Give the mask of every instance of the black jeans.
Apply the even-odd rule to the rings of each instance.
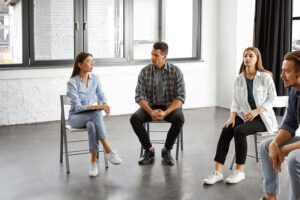
[[[244,122],[240,117],[236,116],[235,121],[235,125],[233,128],[231,124],[228,128],[223,128],[218,143],[216,153],[214,160],[219,163],[224,164],[229,148],[230,143],[233,137],[234,137],[235,143],[236,163],[239,164],[245,164],[247,152],[247,141],[246,136],[250,135],[254,135],[257,131],[258,132],[266,131],[266,128],[259,115],[250,122]]]
[[[134,131],[138,138],[144,149],[148,149],[153,146],[152,145],[150,141],[149,135],[145,128],[143,124],[146,122],[152,121],[152,118],[141,108],[139,108],[136,112],[131,115],[130,122],[134,130]],[[171,126],[168,132],[165,144],[165,148],[168,150],[172,149],[178,135],[179,134],[184,123],[184,116],[181,108],[178,108],[172,112],[167,116],[166,116],[164,120],[170,122]],[[159,109],[166,110],[166,106],[157,106],[153,105],[151,109]]]

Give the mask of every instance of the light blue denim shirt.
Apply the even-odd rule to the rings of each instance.
[[[69,96],[71,107],[70,112],[77,112],[75,113],[81,112],[87,110],[87,106],[92,105],[95,103],[95,97],[97,97],[101,104],[106,103],[107,101],[104,95],[104,93],[101,87],[100,81],[98,76],[92,73],[89,73],[88,87],[87,88],[84,82],[79,76],[79,75],[73,77],[68,81],[67,86],[67,95]]]

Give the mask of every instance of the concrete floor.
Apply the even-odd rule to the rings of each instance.
[[[53,122],[41,124],[0,127],[0,200],[33,200],[37,199],[48,200],[69,200],[95,199],[120,200],[130,200],[183,199],[188,200],[192,199],[211,200],[237,199],[249,200],[258,199],[263,195],[261,170],[260,163],[256,163],[254,159],[248,157],[246,165],[246,180],[238,184],[230,185],[221,182],[211,186],[203,185],[202,181],[214,167],[213,158],[215,153],[217,141],[223,124],[229,115],[229,111],[221,108],[202,108],[196,109],[184,110],[186,121],[184,128],[184,150],[175,166],[164,166],[161,162],[160,152],[162,145],[154,145],[156,152],[156,162],[152,165],[140,167],[137,163],[139,156],[140,145],[129,123],[129,115],[109,117],[105,119],[108,132],[108,140],[113,148],[117,149],[124,162],[121,166],[109,165],[108,169],[104,168],[103,154],[100,155],[100,175],[95,178],[88,178],[89,155],[74,156],[70,158],[71,174],[66,173],[65,164],[59,164],[59,146],[60,126],[59,122]],[[281,174],[281,190],[280,199],[289,199],[289,186],[286,163]],[[229,165],[233,155],[233,146],[232,144],[224,170],[225,178],[229,173]],[[249,154],[254,151],[253,139],[249,136],[248,141]],[[87,148],[87,143],[82,145]]]

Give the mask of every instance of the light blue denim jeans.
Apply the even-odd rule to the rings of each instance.
[[[102,114],[100,110],[91,110],[93,111],[88,111],[80,113],[78,113],[70,112],[68,120],[69,121],[69,125],[73,128],[84,128],[86,127],[88,131],[89,145],[90,152],[98,152],[99,150],[99,140],[105,139],[107,134],[106,135],[106,130]]]
[[[264,192],[270,194],[279,194],[279,179],[278,174],[274,169],[272,164],[270,163],[269,158],[269,145],[273,139],[274,138],[270,138],[265,140],[260,144],[260,152],[261,162],[264,180],[263,182],[264,186]],[[287,162],[290,182],[290,200],[300,200],[300,149],[297,149],[291,152],[290,152],[287,158]],[[294,143],[300,141],[300,137],[299,136],[295,136],[285,143],[283,146],[289,144]]]

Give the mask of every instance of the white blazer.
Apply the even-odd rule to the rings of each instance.
[[[277,96],[274,82],[270,74],[263,72],[257,71],[253,83],[253,94],[255,102],[257,107],[264,106],[265,111],[260,113],[260,116],[268,132],[272,133],[276,130],[278,126],[275,114],[272,108],[275,101],[276,96]],[[248,102],[248,94],[246,80],[244,73],[241,73],[236,79],[234,83],[234,88],[232,101],[231,108],[231,112],[236,112],[239,117],[243,119],[243,116],[248,112],[252,110]]]

